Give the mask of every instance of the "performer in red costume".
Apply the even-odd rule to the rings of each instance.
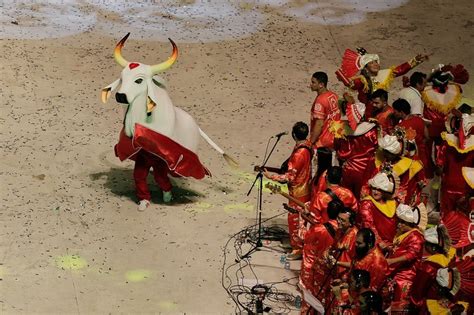
[[[381,249],[385,249],[392,244],[397,228],[397,219],[395,215],[397,206],[397,202],[393,199],[396,189],[395,184],[395,180],[393,176],[383,172],[379,172],[367,182],[370,188],[370,195],[363,198],[360,204],[359,213],[357,219],[357,225],[361,228],[370,228],[376,236],[376,243]]]
[[[392,107],[388,103],[388,92],[382,89],[377,89],[370,97],[371,103],[374,109],[372,114],[374,119],[377,121],[379,125],[382,129],[382,134],[390,134],[394,127],[395,123],[394,114],[393,116],[394,111]]]
[[[469,198],[473,193],[473,177],[469,170],[474,164],[474,114],[467,115],[466,113],[461,116],[459,123],[459,128],[456,133],[442,132],[443,143],[438,153],[437,160],[437,165],[442,169],[441,200],[441,217],[443,222],[446,226],[453,241],[454,247],[459,248],[466,246],[470,244],[466,230],[467,231],[470,221],[468,217],[470,211],[469,202]],[[448,123],[448,128],[450,132],[455,132]]]
[[[353,193],[349,189],[339,186],[342,178],[342,167],[334,166],[327,171],[326,189],[317,193],[312,195],[309,206],[309,210],[312,214],[316,222],[320,223],[324,223],[328,221],[327,206],[333,200],[339,199],[343,204],[344,206],[349,208],[356,212],[358,209],[358,202]]]
[[[376,172],[385,171],[394,175],[400,180],[400,184],[397,195],[395,199],[400,203],[415,204],[420,201],[422,188],[425,186],[425,177],[422,164],[419,160],[405,155],[414,155],[410,149],[415,146],[407,140],[403,129],[396,129],[397,136],[386,135],[378,141],[379,147],[382,151],[377,152],[375,161],[376,167]],[[363,196],[368,194],[367,184],[363,188]]]
[[[430,120],[429,134],[432,139],[439,138],[441,134],[445,129],[445,124],[446,116],[454,109],[458,106],[462,97],[462,90],[460,85],[468,82],[469,78],[469,74],[465,68],[461,65],[451,66],[453,65],[440,65],[439,69],[435,70],[428,80],[432,85],[426,86],[422,93],[422,98],[425,104],[423,115],[425,119]]]
[[[394,295],[391,306],[393,310],[404,310],[408,308],[409,304],[409,299],[411,292],[411,287],[416,274],[416,263],[423,257],[424,237],[422,230],[426,227],[427,221],[427,215],[425,207],[422,203],[416,207],[412,207],[401,203],[397,208],[396,214],[399,221],[396,236],[393,242],[393,249],[387,259],[389,265],[389,269],[387,273],[388,277],[392,278],[395,284]]]
[[[327,208],[328,216],[329,220],[323,224],[318,223],[311,226],[305,234],[304,239],[303,254],[303,258],[300,275],[300,285],[311,292],[311,294],[321,301],[324,305],[328,297],[330,280],[328,276],[329,270],[324,262],[324,254],[333,244],[336,238],[337,226],[338,225],[336,219],[343,206],[340,201],[331,201]],[[309,304],[304,302],[301,310],[301,314],[306,314],[310,308]]]
[[[312,77],[310,86],[311,90],[317,92],[317,96],[313,103],[311,110],[310,139],[317,153],[317,165],[315,180],[317,181],[321,174],[332,165],[332,155],[334,136],[329,130],[331,123],[340,119],[341,115],[338,103],[338,96],[327,88],[328,78],[327,74],[323,72],[315,72]]]
[[[376,245],[375,235],[371,229],[363,228],[357,232],[355,247],[355,257],[351,263],[338,261],[336,265],[348,268],[351,270],[358,269],[369,271],[371,280],[370,285],[371,290],[376,290],[380,289],[386,278],[388,267],[387,261],[381,251]]]
[[[426,174],[428,168],[431,164],[429,162],[430,155],[426,148],[426,143],[428,136],[428,131],[426,127],[423,119],[419,116],[410,114],[411,110],[411,107],[407,100],[401,99],[397,99],[392,106],[394,110],[394,115],[399,122],[398,126],[404,129],[405,134],[411,134],[416,144],[417,148],[417,155],[423,164],[424,170]],[[434,170],[428,170],[428,173],[432,174]]]
[[[343,161],[342,167],[343,171],[341,186],[351,190],[354,195],[358,198],[362,187],[367,181],[375,169],[375,152],[378,146],[377,141],[378,130],[376,124],[365,121],[364,115],[365,113],[365,105],[359,102],[355,103],[350,102],[347,106],[346,111],[350,128],[344,127],[344,136],[335,139],[335,149],[338,159]],[[352,98],[347,101],[353,101]]]
[[[398,66],[380,70],[379,56],[375,54],[367,54],[364,48],[360,48],[357,53],[347,48],[344,54],[342,64],[340,69],[336,71],[336,75],[341,82],[346,86],[359,92],[358,97],[359,100],[367,105],[368,99],[373,92],[379,89],[388,90],[394,78],[405,74],[418,65],[428,59],[428,56],[419,54],[408,62],[406,62]],[[356,73],[360,71],[360,74]]]
[[[265,169],[264,176],[272,180],[282,183],[286,183],[288,187],[289,195],[303,202],[309,202],[311,194],[311,169],[312,149],[310,141],[307,138],[309,132],[307,124],[303,122],[297,122],[292,129],[292,136],[296,143],[288,160],[287,169],[286,173],[280,175],[276,174],[271,174]],[[290,255],[294,256],[301,255],[302,244],[301,240],[298,236],[298,229],[300,222],[299,214],[288,213],[288,224],[290,239],[290,243],[292,247],[293,251]],[[290,207],[296,208],[297,206],[292,200],[288,203]]]
[[[455,260],[456,251],[451,245],[451,240],[449,237],[448,232],[445,226],[441,225],[429,228],[424,232],[425,242],[425,250],[429,255],[423,258],[424,259],[416,264],[416,274],[413,283],[410,299],[413,309],[417,311],[418,314],[428,314],[427,307],[428,300],[436,300],[438,293],[436,282],[436,278],[438,269],[450,266]]]

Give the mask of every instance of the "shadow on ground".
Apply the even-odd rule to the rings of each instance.
[[[94,182],[101,182],[106,181],[101,185],[113,194],[121,197],[125,197],[137,203],[137,199],[135,195],[135,188],[133,178],[133,170],[122,168],[110,168],[110,171],[89,174],[90,179]],[[171,178],[172,185],[173,201],[167,205],[195,203],[198,198],[206,197],[203,194],[183,187],[184,185],[183,180]],[[151,173],[148,177],[148,183],[152,198],[152,202],[158,204],[163,204],[162,193],[155,183]]]

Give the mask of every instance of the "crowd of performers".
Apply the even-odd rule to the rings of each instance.
[[[302,259],[299,286],[303,294],[302,314],[318,313],[310,298],[316,297],[328,314],[380,314],[384,312],[426,314],[472,313],[474,306],[474,261],[472,221],[474,214],[474,112],[470,104],[461,102],[462,92],[461,85],[467,83],[469,75],[462,65],[440,65],[429,74],[415,72],[403,80],[405,88],[398,92],[389,90],[393,79],[406,73],[429,58],[422,54],[396,67],[381,69],[378,56],[359,48],[357,52],[346,49],[341,67],[335,74],[349,89],[357,92],[357,100],[348,91],[340,98],[328,88],[328,75],[323,72],[313,73],[310,88],[318,94],[311,108],[310,123],[298,122],[293,126],[292,135],[296,143],[285,169],[278,174],[265,170],[264,175],[271,180],[287,184],[290,198],[288,220],[291,249],[287,259]],[[394,103],[389,104],[389,93],[394,93]]]

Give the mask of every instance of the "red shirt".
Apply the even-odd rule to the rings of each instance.
[[[311,127],[313,127],[316,119],[324,120],[322,131],[317,141],[316,146],[318,147],[322,147],[333,148],[334,135],[329,131],[330,124],[334,121],[340,120],[341,116],[340,110],[338,104],[338,97],[333,91],[327,91],[319,95],[318,95],[313,103],[311,110]]]

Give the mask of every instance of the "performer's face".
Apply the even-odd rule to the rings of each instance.
[[[374,199],[374,200],[378,201],[382,200],[383,196],[383,195],[382,191],[378,190],[379,189],[372,188],[371,191],[371,195]]]
[[[318,91],[323,87],[325,86],[316,79],[317,78],[312,77],[311,80],[310,87],[312,91]]]
[[[370,61],[366,66],[368,71],[373,75],[377,75],[379,70],[380,70],[380,66],[378,62],[376,61]]]
[[[379,97],[375,97],[377,98],[372,99],[372,103],[374,108],[378,110],[382,110],[386,104],[386,102],[382,99]]]
[[[340,213],[337,218],[338,226],[338,228],[344,231],[351,227],[350,218],[350,214],[346,213]]]
[[[356,255],[358,258],[362,258],[367,254],[368,250],[368,246],[365,242],[362,235],[357,235],[355,245],[355,249]]]

